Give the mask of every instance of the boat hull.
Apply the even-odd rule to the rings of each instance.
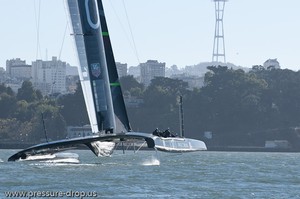
[[[203,151],[207,150],[206,144],[202,141],[193,139],[176,137],[170,137],[166,138],[157,136],[153,136],[152,139],[154,140],[155,144],[155,148],[160,151],[168,152],[181,153],[188,152]]]
[[[33,158],[38,156],[51,155],[64,151],[72,149],[76,149],[84,145],[88,147],[95,155],[99,156],[99,147],[96,147],[94,143],[98,143],[98,145],[102,145],[107,142],[117,143],[120,142],[133,141],[142,140],[147,144],[148,148],[153,148],[160,151],[177,153],[190,152],[200,151],[207,150],[205,143],[199,140],[191,139],[187,138],[173,137],[168,137],[166,138],[146,133],[136,132],[126,132],[128,133],[112,134],[107,134],[96,136],[82,138],[78,138],[63,140],[55,141],[47,143],[39,144],[20,151],[10,157],[8,160],[9,161],[23,160]]]
[[[25,160],[32,156],[48,155],[52,155],[59,152],[74,149],[80,148],[84,145],[88,147],[96,156],[100,156],[99,148],[96,143],[99,145],[98,141],[102,142],[102,144],[109,142],[117,143],[122,141],[139,140],[144,140],[147,144],[148,148],[154,148],[155,144],[152,138],[151,134],[144,133],[128,132],[129,133],[111,134],[105,134],[97,136],[85,137],[55,141],[36,145],[20,151],[10,157],[9,157],[8,161]]]

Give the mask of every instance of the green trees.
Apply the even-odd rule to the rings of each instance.
[[[132,89],[139,88],[142,92],[144,89],[144,85],[139,83],[132,75],[128,75],[130,76],[125,76],[120,78],[120,82],[122,86],[122,90],[125,91],[131,91]]]
[[[34,89],[31,82],[27,80],[22,83],[22,86],[19,90],[18,88],[17,99],[20,100],[24,100],[28,102],[33,102],[37,100],[41,100],[42,98],[41,92],[37,90],[34,90]]]
[[[240,70],[227,69],[227,67],[222,67],[207,67],[211,71],[205,75],[205,86],[201,89],[202,95],[206,96],[205,99],[209,101],[205,103],[209,108],[206,113],[207,117],[203,118],[207,126],[207,130],[213,131],[216,135],[228,138],[227,142],[234,143],[233,136],[240,144],[241,140],[237,138],[241,135],[246,135],[261,128],[261,125],[264,118],[264,112],[265,108],[263,102],[265,93],[268,85],[265,80],[258,78],[254,73],[245,73],[244,71]],[[245,144],[250,142],[245,140]]]
[[[0,84],[0,118],[4,119],[5,118],[9,117],[15,110],[16,106],[16,99],[14,94],[11,88],[7,87],[3,84]]]
[[[16,108],[16,100],[15,96],[12,96],[6,93],[2,93],[1,95],[0,93],[0,118],[6,118],[13,114]]]
[[[249,73],[241,70],[235,70],[220,66],[211,66],[205,76],[204,84],[202,88],[192,90],[188,88],[188,84],[182,80],[159,77],[153,79],[150,85],[146,88],[131,76],[124,77],[120,80],[123,92],[126,96],[143,101],[138,108],[134,107],[127,107],[129,118],[134,131],[151,132],[156,128],[163,130],[170,128],[174,133],[179,133],[179,119],[178,96],[183,95],[186,136],[203,139],[203,132],[208,131],[213,132],[214,144],[219,145],[263,145],[266,139],[286,139],[297,146],[299,136],[296,132],[290,130],[300,125],[300,72],[276,69],[266,70],[261,66],[255,66]],[[42,122],[42,114],[43,114],[47,135],[51,140],[65,138],[66,125],[80,126],[89,123],[81,87],[78,82],[78,88],[74,94],[64,95],[55,100],[41,97],[40,92],[35,90],[30,82],[24,82],[16,96],[9,87],[0,84],[0,138],[4,140],[33,141],[38,142],[45,137]]]
[[[58,140],[66,137],[66,125],[65,121],[63,117],[60,113],[59,106],[54,105],[54,107],[49,101],[47,102],[47,101],[39,104],[36,106],[36,110],[34,115],[31,120],[33,124],[33,126],[31,134],[31,138],[33,139],[44,140],[45,138],[45,132],[47,133],[47,137],[51,140]],[[43,123],[44,122],[45,127],[44,129]]]
[[[254,74],[245,73],[244,71],[240,70],[225,69],[224,67],[211,67],[210,70],[214,72],[211,76],[206,76],[205,81],[206,86],[201,90],[205,95],[210,97],[211,103],[210,102],[211,109],[210,113],[211,117],[215,122],[211,125],[217,130],[228,131],[233,129],[231,125],[235,125],[236,130],[240,131],[246,126],[248,126],[250,130],[256,127],[259,122],[259,118],[257,118],[260,114],[263,108],[261,107],[262,95],[267,88],[267,83],[262,79],[257,78]],[[250,123],[251,125],[246,125]]]
[[[68,94],[63,96],[58,99],[58,104],[61,108],[60,112],[63,117],[65,120],[67,125],[72,126],[81,126],[89,123],[86,107],[84,100],[82,89],[80,84],[78,81],[76,92],[73,94]]]
[[[133,129],[145,132],[151,132],[157,127],[161,129],[165,129],[169,127],[175,132],[179,131],[178,105],[176,100],[178,95],[184,95],[184,109],[186,134],[190,137],[199,138],[203,138],[203,131],[213,131],[216,142],[213,144],[228,145],[258,145],[263,146],[265,139],[286,139],[291,140],[297,136],[290,132],[291,127],[299,126],[300,122],[300,72],[295,72],[287,70],[276,70],[278,69],[266,70],[258,65],[254,69],[247,73],[242,70],[235,70],[220,66],[211,66],[205,76],[204,86],[200,89],[189,90],[186,83],[181,81],[167,78],[155,78],[150,85],[146,88],[141,96],[144,102],[138,109],[129,109],[128,112],[132,123]]]
[[[141,97],[143,93],[144,89],[144,85],[138,82],[133,76],[129,75],[130,76],[125,76],[120,78],[120,82],[121,86],[124,96],[126,96],[130,95],[136,97]]]
[[[33,88],[31,82],[27,81],[24,81],[21,88],[18,91],[17,95],[14,94],[10,88],[0,84],[0,138],[2,138],[2,141],[7,140],[19,142],[41,143],[41,138],[44,138],[44,130],[42,126],[41,127],[42,121],[41,113],[45,114],[44,115],[45,123],[48,126],[47,129],[49,133],[48,137],[53,140],[61,139],[66,134],[64,118],[61,116],[59,106],[57,106],[55,101],[48,99],[47,98],[43,99],[41,93]]]
[[[189,92],[187,89],[189,85],[181,80],[160,77],[156,77],[147,88],[143,93],[142,98],[144,102],[143,106],[138,109],[129,110],[130,119],[135,123],[132,123],[133,127],[146,132],[152,132],[155,128],[159,128],[163,130],[169,128],[177,131],[178,133],[179,127],[179,121],[178,104],[177,100],[179,95],[184,95]]]
[[[291,126],[295,126],[299,125],[300,121],[299,112],[300,114],[300,71],[296,72],[289,70],[285,69],[285,70],[274,69],[272,70],[262,70],[253,72],[259,77],[264,78],[268,85],[268,89],[265,95],[266,101],[269,106],[269,113],[272,117],[274,121],[269,121],[270,125],[276,127],[285,128]]]

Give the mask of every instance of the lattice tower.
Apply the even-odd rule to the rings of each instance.
[[[215,62],[222,62],[226,63],[225,48],[224,33],[223,18],[224,14],[225,2],[229,0],[213,0],[215,4],[215,11],[216,21],[215,25],[214,42],[213,48],[212,61]]]

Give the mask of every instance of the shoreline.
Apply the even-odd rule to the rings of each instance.
[[[264,147],[248,146],[209,146],[211,147],[206,147],[208,148],[207,151],[220,151],[237,152],[300,152],[300,149],[286,148],[268,148]]]

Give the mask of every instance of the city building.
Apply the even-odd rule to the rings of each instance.
[[[165,77],[171,77],[175,75],[185,74],[183,73],[185,73],[184,69],[178,69],[177,65],[173,65],[169,67],[166,67],[165,72]]]
[[[87,136],[91,136],[93,135],[90,125],[85,125],[83,126],[68,126],[67,129],[67,138],[71,139],[72,138],[83,137]]]
[[[133,66],[129,67],[128,71],[128,75],[131,75],[137,79],[141,78],[140,77],[140,71],[141,73],[140,68],[140,66]]]
[[[70,64],[66,64],[66,76],[78,76],[78,67],[74,66],[70,66]]]
[[[24,60],[19,59],[21,58],[18,58],[14,59],[6,60],[6,72],[10,77],[11,75],[12,68],[23,66],[26,66],[26,61]],[[19,69],[17,69],[13,71],[17,72],[15,71]]]
[[[165,63],[160,63],[156,60],[149,60],[145,63],[141,63],[140,65],[141,83],[142,83],[146,86],[147,86],[152,82],[150,81],[156,77],[165,77]]]
[[[118,76],[120,77],[127,76],[127,65],[125,62],[124,64],[119,62],[116,62],[116,67],[118,72]]]
[[[26,65],[26,64],[24,65],[16,65],[10,66],[10,77],[13,78],[14,78],[22,80],[29,80],[31,77],[31,67],[33,66],[29,65]]]
[[[6,73],[4,69],[5,68],[0,67],[0,83],[4,83],[6,80]]]
[[[276,60],[278,59],[267,59],[269,60],[265,61],[263,65],[265,69],[280,69],[280,65],[278,61]]]
[[[32,80],[33,86],[41,91],[43,95],[49,95],[57,93],[65,93],[66,91],[66,62],[63,62],[59,60],[57,60],[57,57],[52,57],[52,61],[47,61],[37,60],[34,62],[32,62]]]

